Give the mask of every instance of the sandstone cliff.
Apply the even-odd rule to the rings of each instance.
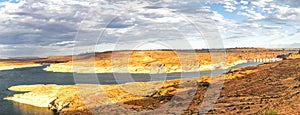
[[[226,52],[221,52],[214,54],[200,52],[182,51],[178,52],[172,51],[121,51],[119,52],[112,52],[98,53],[94,55],[91,54],[87,56],[75,56],[74,60],[66,63],[52,64],[43,70],[57,72],[66,72],[89,73],[113,73],[111,72],[120,73],[162,73],[185,72],[190,72],[205,71],[219,69],[225,69],[236,65],[241,63],[245,63],[249,60],[257,59],[270,58],[274,58],[278,55],[284,52],[272,52],[268,51],[262,52]]]

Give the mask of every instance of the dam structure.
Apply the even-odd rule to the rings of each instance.
[[[256,59],[252,59],[246,60],[249,62],[274,62],[284,60],[281,58],[254,58]]]

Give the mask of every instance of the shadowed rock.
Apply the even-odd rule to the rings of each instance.
[[[294,79],[297,81],[300,81],[300,77]]]

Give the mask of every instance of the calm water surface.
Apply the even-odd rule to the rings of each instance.
[[[41,66],[43,67],[21,68],[22,69],[6,70],[0,71],[0,115],[53,115],[54,113],[46,108],[33,107],[33,106],[2,100],[6,97],[17,93],[19,92],[12,92],[7,90],[10,86],[21,85],[44,84],[75,84],[73,76],[73,73],[59,73],[49,72],[42,70],[46,66]],[[153,75],[145,74],[131,74],[133,80],[139,82],[143,82],[159,80],[172,79],[185,78],[201,76],[208,76],[212,74],[215,75],[225,73],[230,70],[228,69],[226,70],[218,70],[203,72],[180,73],[162,74],[151,74]],[[98,79],[101,84],[111,84],[131,82],[128,74],[114,74],[109,73],[105,74],[97,74]],[[236,68],[261,64],[262,63],[256,63],[252,62],[250,63],[240,64],[236,66],[231,68]],[[92,76],[96,74],[82,74],[80,75]],[[88,76],[86,79],[89,80]],[[117,80],[114,78],[117,77]]]

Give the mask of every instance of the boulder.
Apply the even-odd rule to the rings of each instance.
[[[68,102],[60,102],[62,101],[58,102],[57,98],[58,99],[57,97],[55,100],[54,100],[50,103],[49,103],[48,107],[49,109],[58,113],[64,108],[68,107],[70,103]]]

